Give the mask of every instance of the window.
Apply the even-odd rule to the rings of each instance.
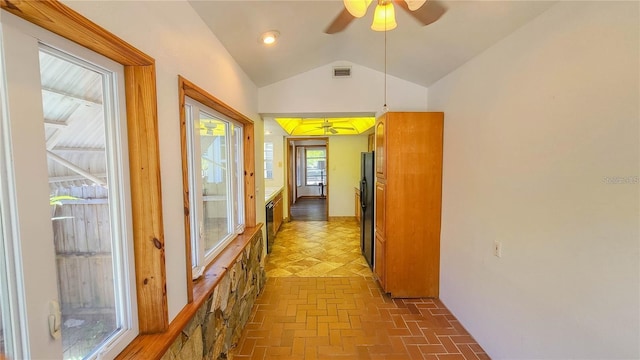
[[[21,331],[20,326],[18,306],[19,302],[17,293],[20,281],[16,279],[14,247],[12,241],[13,235],[11,231],[11,209],[7,170],[5,162],[5,141],[4,144],[0,145],[0,359],[14,359],[25,358],[20,335]],[[0,112],[0,134],[7,132],[4,126],[7,122],[1,121],[4,113]],[[3,90],[0,86],[0,98],[4,98]],[[2,109],[2,101],[0,101],[0,111]],[[0,74],[0,82],[2,79],[2,74]]]
[[[7,352],[18,354],[20,345],[26,348],[16,358],[94,359],[114,357],[138,335],[138,326],[134,272],[131,207],[124,93],[124,69],[121,65],[55,36],[25,24],[17,26],[10,20],[3,19],[2,34],[3,66],[7,69],[2,101],[7,116],[2,118],[3,134],[12,133],[3,140],[4,152],[11,157],[7,165],[7,184],[0,180],[3,194],[10,194],[9,215],[2,219],[2,224],[15,224],[16,229],[7,237],[3,232],[0,253],[0,275],[20,284],[0,289],[4,346]],[[16,335],[11,323],[25,325],[22,344],[11,345],[16,339],[8,339],[5,334]],[[8,266],[1,253],[13,246],[5,255],[14,254],[15,266]],[[16,323],[14,311],[20,311]]]
[[[134,332],[129,341],[138,333],[132,328],[137,319],[130,317],[134,306],[133,275],[132,236],[125,225],[132,223],[125,210],[130,202],[127,171],[127,159],[126,135],[123,131],[124,115],[118,112],[118,81],[122,82],[123,75],[122,68],[111,70],[99,67],[46,46],[40,46],[39,59],[41,72],[42,94],[50,192],[51,219],[53,230],[60,306],[62,313],[61,333],[64,359],[90,358],[92,354],[103,351],[107,343],[129,332]]]
[[[265,142],[264,145],[264,175],[265,179],[273,179],[273,150],[274,150],[272,142]]]
[[[190,222],[193,278],[199,277],[204,269],[236,235],[244,231],[244,209],[242,205],[244,200],[243,178],[242,174],[244,170],[242,141],[243,137],[243,125],[194,100],[187,98],[185,108],[189,188],[196,190],[190,192],[189,205],[191,211]]]
[[[309,147],[305,149],[305,161],[306,185],[309,186],[317,185],[321,183],[326,185],[325,175],[326,175],[326,147]]]

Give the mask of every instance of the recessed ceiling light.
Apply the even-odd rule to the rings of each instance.
[[[275,30],[271,30],[264,33],[259,37],[259,42],[264,44],[267,45],[272,45],[276,42],[278,37],[280,33],[279,32]]]

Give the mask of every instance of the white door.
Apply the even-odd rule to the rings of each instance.
[[[3,240],[15,247],[18,254],[16,275],[22,278],[16,289],[24,309],[19,315],[25,335],[21,338],[24,358],[53,359],[112,358],[138,334],[133,275],[133,257],[126,143],[126,121],[124,114],[123,70],[121,66],[3,12],[1,21],[2,31],[3,93],[2,142],[6,155],[10,221],[16,225],[11,238]]]

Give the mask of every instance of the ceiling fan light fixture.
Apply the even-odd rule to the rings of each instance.
[[[259,38],[259,42],[266,45],[271,45],[275,44],[276,41],[280,34],[278,31],[274,30],[270,30],[262,34]]]
[[[363,17],[366,13],[368,7],[373,0],[343,0],[345,7],[349,13],[353,16],[357,18]]]
[[[394,29],[398,26],[395,19],[395,11],[393,6],[391,2],[384,4],[378,4],[375,9],[373,22],[370,28],[375,31],[386,31]]]

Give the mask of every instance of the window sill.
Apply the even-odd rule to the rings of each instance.
[[[140,335],[123,350],[116,358],[121,360],[126,359],[160,359],[177,338],[185,327],[211,294],[216,286],[224,276],[228,269],[237,259],[251,241],[258,231],[261,231],[262,223],[254,227],[247,227],[243,234],[238,235],[217,257],[198,280],[194,281],[193,288],[193,301],[185,306],[169,325],[167,331],[155,334]]]

